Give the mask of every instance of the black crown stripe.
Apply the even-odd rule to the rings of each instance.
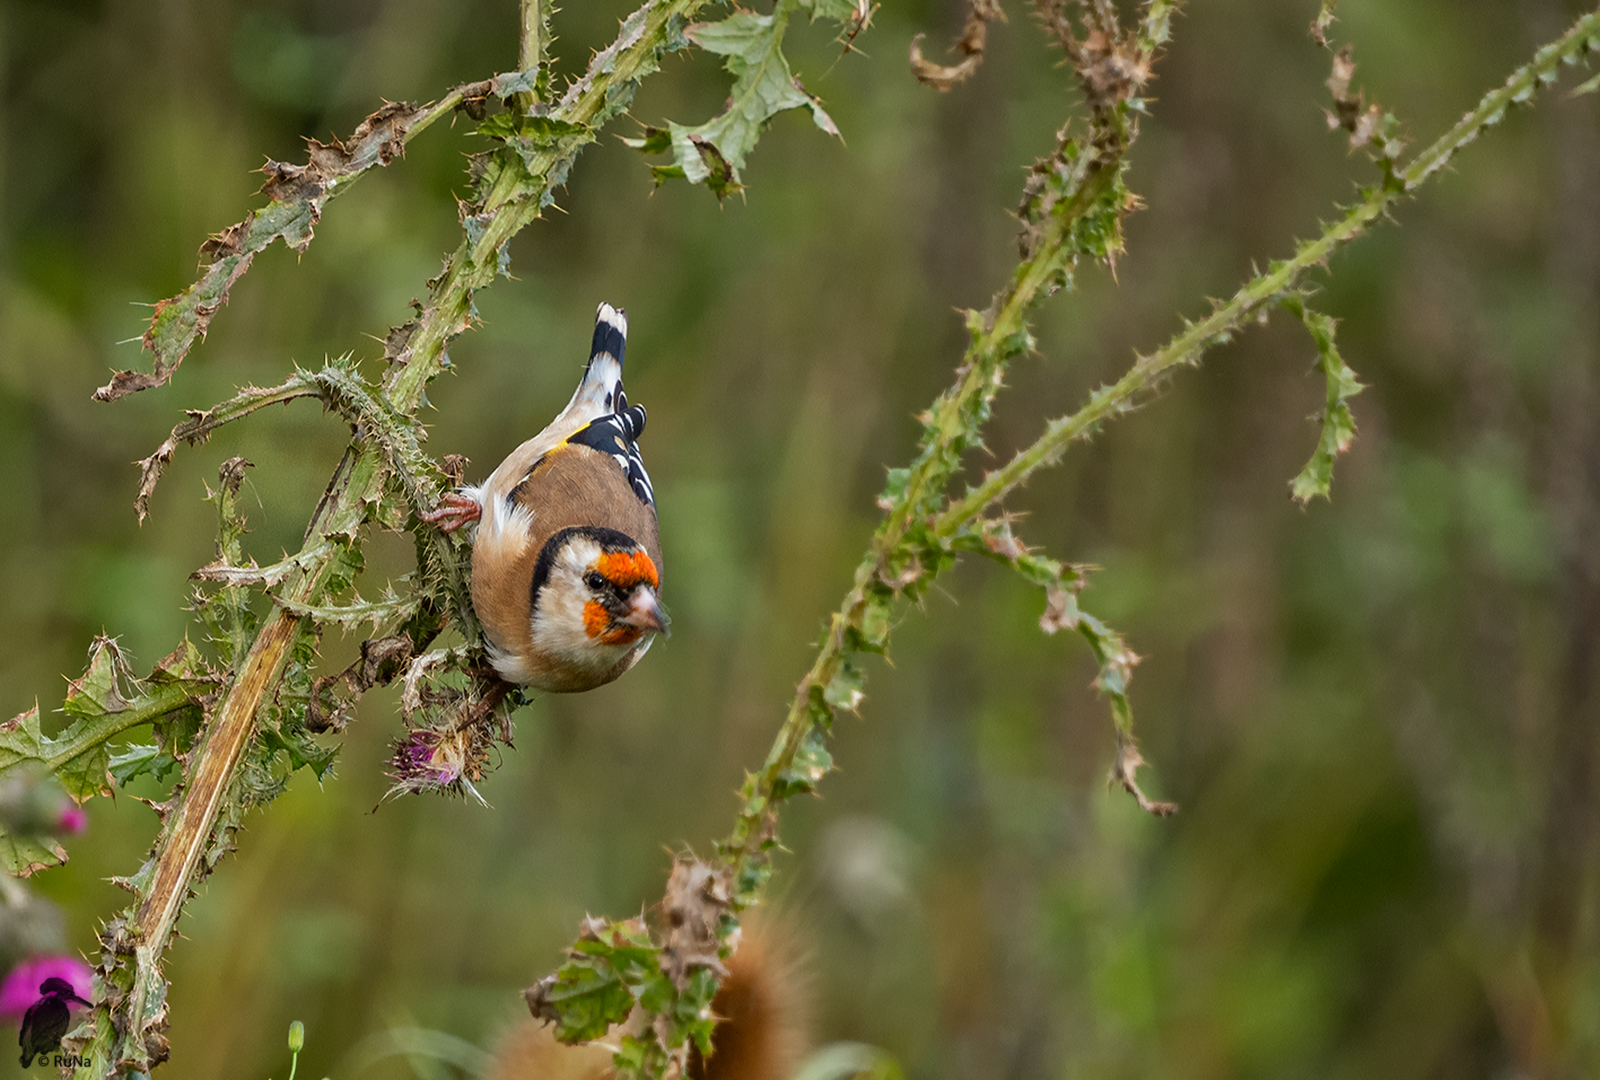
[[[641,545],[622,532],[602,526],[583,525],[564,528],[552,535],[541,550],[536,563],[530,587],[530,611],[536,611],[540,592],[547,582],[555,560],[562,548],[576,536],[584,536],[595,540],[605,552],[630,552],[640,549]]]

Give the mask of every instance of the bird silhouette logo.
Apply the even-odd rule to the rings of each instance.
[[[44,980],[40,986],[41,997],[25,1013],[19,1036],[21,1051],[20,1062],[25,1069],[31,1065],[35,1056],[46,1055],[58,1050],[69,1024],[71,1002],[89,1007],[89,1002],[76,995],[73,986],[65,979],[52,977]]]

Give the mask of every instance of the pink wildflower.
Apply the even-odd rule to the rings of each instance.
[[[18,1021],[29,1007],[41,997],[40,986],[47,978],[60,978],[71,984],[75,993],[86,999],[91,999],[92,983],[92,970],[81,960],[73,956],[58,955],[32,958],[18,963],[0,984],[0,1016]]]
[[[57,830],[70,835],[76,835],[85,831],[87,824],[87,812],[80,806],[69,802],[62,807],[57,816]]]

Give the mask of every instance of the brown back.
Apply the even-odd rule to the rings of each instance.
[[[563,529],[575,526],[601,526],[623,532],[642,545],[656,565],[658,574],[664,575],[655,511],[635,495],[622,469],[606,454],[583,445],[567,443],[546,454],[510,492],[511,499],[531,511],[532,521],[528,541],[516,558],[474,561],[472,584],[473,605],[493,641],[502,648],[526,657],[533,655],[529,603],[532,580],[538,557],[549,539]]]
[[[635,495],[622,469],[608,455],[584,445],[567,443],[545,455],[522,482],[512,491],[512,499],[533,511],[532,556],[535,561],[548,539],[563,528],[585,525],[599,525],[622,532],[641,544],[656,564],[658,573],[664,575],[655,511]]]

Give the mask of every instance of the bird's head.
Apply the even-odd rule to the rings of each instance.
[[[623,654],[647,647],[655,634],[668,634],[669,620],[660,603],[660,571],[649,553],[636,540],[616,530],[589,525],[563,529],[548,540],[537,561],[531,587],[531,617],[535,645],[582,667],[614,666]]]

